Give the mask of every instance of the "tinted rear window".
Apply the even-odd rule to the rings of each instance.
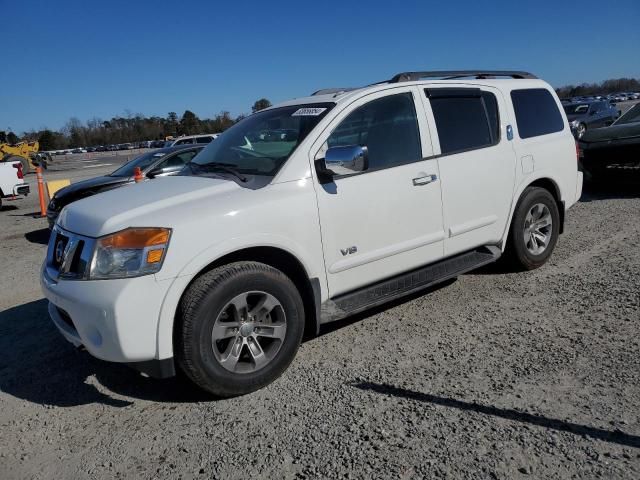
[[[564,127],[563,119],[554,99],[550,92],[545,89],[522,89],[511,91],[511,97],[516,117],[517,128],[520,138],[524,139],[556,132],[562,131]]]
[[[493,94],[475,89],[442,88],[427,90],[435,120],[442,154],[447,154],[491,146],[499,142],[499,119],[496,99]]]

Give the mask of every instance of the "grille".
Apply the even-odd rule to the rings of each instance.
[[[59,278],[72,279],[84,279],[86,275],[95,243],[94,239],[78,235],[65,231],[56,225],[50,239],[47,255],[47,269],[50,277],[55,280]]]

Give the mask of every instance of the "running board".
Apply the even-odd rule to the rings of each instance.
[[[328,323],[410,294],[445,281],[495,261],[501,256],[501,248],[494,246],[484,246],[472,251],[467,252],[376,283],[355,291],[330,299],[321,305],[321,323]]]

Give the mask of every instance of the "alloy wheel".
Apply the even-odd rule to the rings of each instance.
[[[549,209],[545,204],[537,203],[531,207],[525,218],[524,229],[524,240],[527,250],[534,255],[540,255],[545,251],[552,237],[552,231],[553,225],[551,213]]]
[[[212,330],[212,346],[215,357],[226,370],[236,373],[251,373],[263,368],[274,359],[281,347],[285,338],[287,328],[284,310],[280,302],[272,295],[262,291],[250,291],[238,295],[228,302],[217,317]]]

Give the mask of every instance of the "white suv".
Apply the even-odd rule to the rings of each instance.
[[[548,260],[563,228],[566,210],[581,196],[582,176],[578,170],[575,144],[557,96],[548,84],[525,72],[457,71],[402,73],[385,82],[358,89],[328,89],[257,112],[233,126],[196,156],[182,175],[139,184],[74,202],[61,212],[50,241],[41,281],[53,322],[68,340],[104,360],[128,363],[150,376],[165,377],[180,369],[199,386],[218,396],[233,396],[259,389],[277,378],[293,360],[304,333],[316,335],[321,325],[413,292],[498,259],[504,253],[512,264],[524,269],[538,268]]]
[[[214,134],[205,134],[186,136],[182,136],[168,141],[164,143],[164,148],[183,145],[198,144],[205,144],[210,143],[214,140],[219,137],[219,133]]]

